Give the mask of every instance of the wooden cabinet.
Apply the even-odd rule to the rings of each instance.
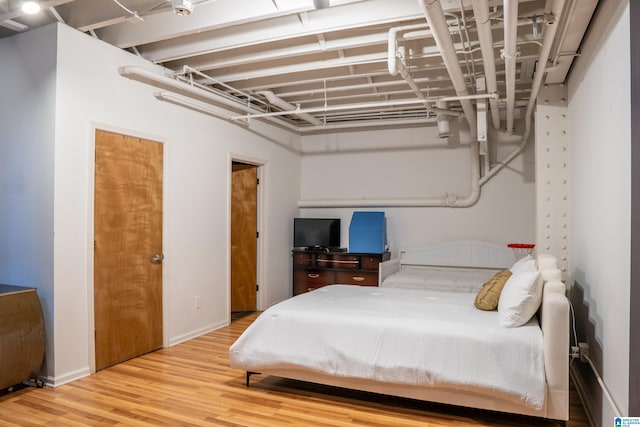
[[[293,250],[293,295],[298,295],[331,284],[344,284],[370,286],[378,286],[378,266],[380,262],[390,259],[390,253],[374,254],[357,253]]]
[[[45,347],[44,324],[40,303],[35,288],[29,288],[5,285],[0,285],[0,391],[7,388],[31,379],[36,379],[43,361]]]

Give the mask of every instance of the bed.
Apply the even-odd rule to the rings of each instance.
[[[400,259],[381,266],[381,287],[367,287],[335,284],[286,300],[266,310],[229,349],[231,367],[247,371],[247,386],[251,372],[421,400],[562,420],[568,420],[568,379],[569,311],[564,289],[552,257],[540,256],[526,265],[543,265],[544,271],[535,270],[541,291],[536,314],[516,327],[501,327],[503,312],[479,310],[474,306],[474,299],[484,282],[471,283],[475,280],[487,280],[499,271],[509,269],[515,262],[513,252],[499,245],[483,242],[451,242],[402,252]],[[433,280],[419,278],[420,269]]]

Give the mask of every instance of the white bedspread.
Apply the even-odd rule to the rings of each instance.
[[[474,294],[470,293],[333,285],[289,299],[266,310],[230,348],[231,367],[256,372],[272,369],[300,369],[345,377],[365,378],[394,383],[431,385],[456,390],[468,390],[498,397],[540,409],[544,404],[545,388],[541,331],[535,318],[521,328],[502,328],[498,325],[497,312],[478,311],[473,305]]]
[[[390,287],[440,290],[443,291],[476,292],[496,273],[496,270],[465,268],[467,269],[455,268],[421,267],[403,266],[401,270],[386,277],[381,286]]]

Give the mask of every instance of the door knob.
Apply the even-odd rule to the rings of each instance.
[[[159,253],[157,254],[155,254],[150,260],[152,263],[157,264],[161,263],[163,260],[164,259],[164,255]]]

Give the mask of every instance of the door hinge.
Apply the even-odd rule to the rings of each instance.
[[[256,292],[260,291],[259,290],[259,284],[256,284]]]
[[[260,236],[258,230],[256,233],[256,238],[259,238]]]
[[[257,178],[257,185],[260,185],[260,178]]]

